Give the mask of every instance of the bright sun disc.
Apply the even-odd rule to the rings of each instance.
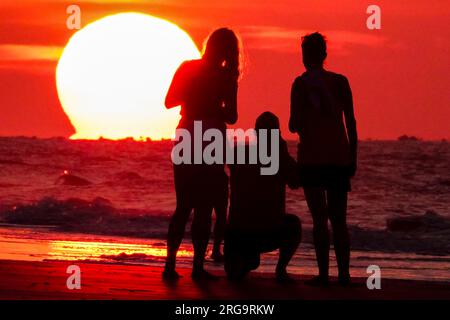
[[[71,139],[97,139],[101,137],[112,139],[131,137],[138,139],[146,137],[156,140],[173,137],[176,126],[179,119],[178,108],[170,110],[164,109],[164,99],[174,73],[182,61],[201,57],[198,49],[188,34],[174,24],[148,15],[137,13],[122,13],[103,18],[88,25],[74,34],[65,48],[59,61],[56,71],[56,80],[58,95],[64,110],[69,117],[76,130]]]

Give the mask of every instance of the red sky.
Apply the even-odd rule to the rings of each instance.
[[[360,138],[394,139],[402,134],[414,135],[427,139],[450,138],[449,43],[450,2],[438,0],[376,0],[372,1],[300,0],[255,1],[221,0],[91,0],[77,1],[49,0],[0,0],[0,135],[70,136],[74,131],[57,98],[54,76],[58,54],[74,32],[66,28],[66,6],[76,3],[81,7],[83,25],[110,14],[129,11],[143,12],[172,21],[188,32],[200,48],[205,37],[216,27],[229,26],[240,33],[245,47],[247,63],[239,94],[239,127],[251,127],[257,114],[268,109],[279,115],[286,138],[295,138],[287,133],[290,87],[294,78],[303,71],[299,52],[301,35],[306,32],[321,31],[328,37],[329,55],[326,67],[349,78],[353,91]],[[380,5],[382,12],[382,30],[368,30],[366,26],[366,8],[371,4]]]

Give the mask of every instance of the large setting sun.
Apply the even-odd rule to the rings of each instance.
[[[65,48],[59,61],[56,72],[57,89],[61,105],[77,131],[71,138],[76,139],[96,139],[100,137],[115,139],[130,137],[137,139],[148,137],[155,140],[172,137],[179,118],[179,109],[168,110],[164,109],[164,99],[174,73],[178,66],[185,60],[198,58],[200,54],[196,46],[188,34],[173,23],[149,15],[137,13],[122,13],[103,18],[88,25],[74,34]]]

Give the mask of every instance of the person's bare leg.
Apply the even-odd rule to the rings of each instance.
[[[287,213],[282,230],[285,236],[282,240],[282,244],[279,250],[279,259],[276,268],[277,281],[286,282],[293,281],[290,277],[287,272],[287,267],[289,263],[294,255],[301,241],[302,233],[302,229],[300,219],[296,216]]]
[[[175,270],[177,253],[181,244],[182,240],[184,236],[185,229],[191,210],[191,208],[184,206],[177,205],[174,215],[172,216],[168,231],[167,248],[167,254],[165,267],[163,275],[166,278],[177,278],[179,277]]]
[[[223,255],[221,251],[221,244],[224,238],[225,229],[226,225],[226,217],[227,207],[220,206],[215,208],[216,220],[214,230],[214,239],[213,250],[211,256],[214,261],[219,262],[223,262]]]
[[[304,192],[307,203],[313,219],[313,236],[317,262],[319,271],[318,282],[326,283],[328,280],[329,258],[329,252],[330,246],[328,226],[328,214],[325,189],[321,188],[304,188]]]
[[[328,203],[329,217],[332,225],[333,233],[334,247],[339,273],[339,282],[344,285],[349,283],[350,279],[349,267],[350,259],[350,241],[346,219],[347,205],[347,192],[338,190],[329,190],[327,195]]]
[[[212,278],[213,276],[204,270],[204,264],[205,256],[209,240],[211,224],[212,207],[208,206],[202,206],[194,209],[194,216],[191,229],[193,246],[194,248],[194,257],[192,275],[193,279],[198,280],[202,280]]]

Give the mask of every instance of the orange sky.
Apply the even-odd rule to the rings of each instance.
[[[257,115],[264,110],[271,110],[280,116],[286,138],[295,138],[287,133],[290,87],[294,78],[303,71],[299,53],[299,38],[306,31],[322,31],[329,38],[329,56],[326,67],[348,76],[353,90],[360,138],[392,139],[402,134],[414,135],[427,139],[450,138],[449,43],[450,2],[438,0],[339,1],[331,0],[280,0],[276,1],[200,0],[91,0],[75,1],[51,0],[0,0],[0,135],[69,136],[74,132],[57,99],[54,72],[59,52],[74,32],[66,28],[66,6],[76,3],[81,7],[83,25],[109,14],[127,11],[143,12],[170,20],[186,30],[200,47],[204,38],[216,27],[231,26],[241,34],[247,54],[247,65],[244,77],[240,85],[238,127],[251,127]],[[366,29],[366,7],[371,4],[380,5],[382,12],[382,29],[373,31]]]

